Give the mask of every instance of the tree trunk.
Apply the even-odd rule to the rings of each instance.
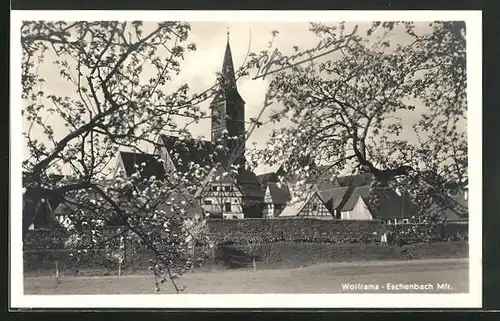
[[[58,264],[58,260],[55,260],[56,274],[56,278],[59,278],[59,273]]]
[[[122,262],[118,263],[118,277],[122,276],[121,275],[121,263]]]
[[[253,262],[252,261],[253,264],[253,270],[256,271],[257,270],[255,257],[252,258]]]

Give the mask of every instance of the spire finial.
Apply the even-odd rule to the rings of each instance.
[[[229,27],[227,27],[227,41],[229,44],[229,38],[230,34]]]

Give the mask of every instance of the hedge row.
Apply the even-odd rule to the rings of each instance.
[[[323,220],[307,219],[247,219],[243,220],[209,220],[208,225],[211,238],[216,244],[236,244],[259,243],[291,242],[306,243],[374,243],[380,241],[380,234],[388,231],[391,239],[396,239],[405,244],[434,241],[453,241],[460,240],[465,242],[468,238],[468,224],[449,223],[432,227],[425,225],[410,224],[396,225],[384,225],[380,222],[375,220],[367,221]],[[63,249],[67,234],[65,230],[57,230],[49,231],[37,230],[28,232],[24,239],[24,249],[30,251],[34,250]]]
[[[247,219],[243,220],[209,220],[209,228],[212,239],[219,244],[243,244],[255,242],[260,243],[289,242],[324,243],[372,243],[380,241],[381,234],[387,232],[393,239],[404,240],[404,244],[434,241],[454,241],[459,240],[466,241],[468,237],[468,224],[448,223],[431,227],[423,224],[384,225],[382,222],[373,220],[365,221],[327,220],[305,219]]]
[[[397,260],[443,258],[468,258],[468,244],[464,242],[450,242],[422,243],[399,246],[384,246],[380,244],[338,244],[316,243],[277,242],[258,244],[249,254],[248,247],[240,245],[221,245],[216,249],[214,257],[206,258],[203,266],[196,269],[200,270],[246,268],[251,268],[254,257],[259,269],[280,268],[293,268],[313,264],[333,262],[380,260]],[[117,264],[109,261],[102,257],[85,257],[78,261],[70,257],[68,251],[38,251],[36,252],[24,252],[24,272],[30,275],[55,275],[56,260],[61,275],[117,275]],[[148,269],[148,260],[152,258],[152,254],[146,249],[127,254],[121,268],[124,274],[150,273]]]

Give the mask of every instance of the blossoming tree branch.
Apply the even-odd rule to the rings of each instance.
[[[128,148],[141,153],[145,143],[159,148],[158,138],[161,133],[190,136],[187,126],[179,127],[175,119],[184,118],[191,124],[207,116],[198,105],[215,94],[220,77],[213,86],[200,93],[190,93],[188,84],[172,85],[172,78],[180,73],[183,56],[186,51],[196,50],[196,44],[187,43],[190,30],[189,23],[172,21],[157,23],[153,29],[145,29],[142,22],[98,21],[94,22],[82,21],[73,22],[23,21],[21,28],[22,60],[23,116],[28,129],[23,133],[29,152],[22,165],[26,174],[23,189],[23,236],[28,232],[41,203],[56,199],[62,203],[71,222],[73,236],[69,245],[76,250],[76,256],[98,251],[119,239],[127,243],[144,245],[153,255],[152,266],[158,285],[168,279],[180,291],[174,280],[187,269],[194,266],[194,244],[205,237],[202,210],[189,216],[186,212],[195,205],[192,194],[199,186],[211,169],[191,165],[188,171],[164,177],[142,175],[146,163],[136,165],[136,173],[130,176],[110,172],[110,165],[121,148]],[[55,81],[54,77],[46,80],[39,70],[42,64],[52,64],[64,85],[73,88],[64,95],[46,91],[46,83]],[[55,130],[51,125],[52,121],[64,123],[66,131]],[[62,179],[54,180],[52,174],[64,174]],[[238,72],[238,78],[246,72],[243,67]],[[120,225],[121,229],[108,229],[112,225]]]
[[[267,122],[287,122],[288,126],[274,129],[264,149],[254,151],[254,159],[271,165],[282,164],[288,173],[302,178],[296,186],[301,191],[305,191],[304,184],[318,175],[315,165],[329,163],[328,174],[332,179],[341,174],[347,174],[361,168],[375,176],[371,196],[372,204],[376,205],[381,193],[388,188],[397,188],[406,193],[423,209],[428,207],[431,198],[439,199],[451,189],[465,185],[467,181],[466,90],[466,23],[435,21],[423,28],[411,22],[375,22],[367,30],[354,33],[343,23],[329,25],[312,22],[310,30],[317,36],[320,48],[333,44],[339,49],[325,56],[317,53],[316,47],[311,49],[294,47],[296,54],[288,58],[274,52],[273,68],[260,67],[259,71],[273,69],[270,89],[283,108],[271,115]],[[299,64],[294,63],[298,55],[304,61],[303,51],[310,52],[308,60]],[[395,31],[405,35],[407,42],[395,41]],[[269,64],[268,58],[259,59]]]

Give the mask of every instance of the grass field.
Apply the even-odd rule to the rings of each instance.
[[[279,242],[260,245],[257,252],[257,264],[259,269],[267,270],[272,269],[292,269],[314,264],[367,261],[427,259],[468,258],[468,244],[464,242],[421,243],[402,246],[383,246],[379,244],[344,244]],[[214,260],[207,260],[199,272],[207,272],[213,270],[223,270],[244,269],[252,266],[252,259],[237,246],[223,246],[218,249]],[[66,258],[59,258],[59,271],[64,275],[95,276],[115,275],[117,271],[116,264],[100,265],[94,260],[81,261],[77,264],[73,261]],[[50,256],[25,255],[24,262],[24,272],[26,276],[49,276],[55,274],[55,258]],[[148,274],[148,259],[151,258],[146,251],[136,253],[133,257],[128,256],[122,267],[122,273],[127,275]]]
[[[190,272],[182,276],[178,282],[186,287],[184,293],[192,294],[257,293],[351,293],[355,292],[398,293],[413,293],[417,292],[432,293],[461,293],[468,292],[468,259],[433,259],[431,260],[392,261],[381,261],[338,263],[327,263],[311,265],[306,267],[290,269],[264,269],[255,271],[246,269],[215,271]],[[24,293],[49,295],[60,294],[149,294],[154,293],[153,277],[149,275],[131,275],[122,277],[112,276],[83,276],[79,277],[67,276],[57,279],[48,276],[24,277]],[[401,290],[391,290],[387,287],[387,283],[398,284],[432,284],[433,290],[429,289],[421,291]],[[378,285],[378,290],[346,290],[342,288],[346,284]],[[175,293],[169,284],[166,284],[160,293]],[[448,289],[437,289],[437,284],[450,284]]]

